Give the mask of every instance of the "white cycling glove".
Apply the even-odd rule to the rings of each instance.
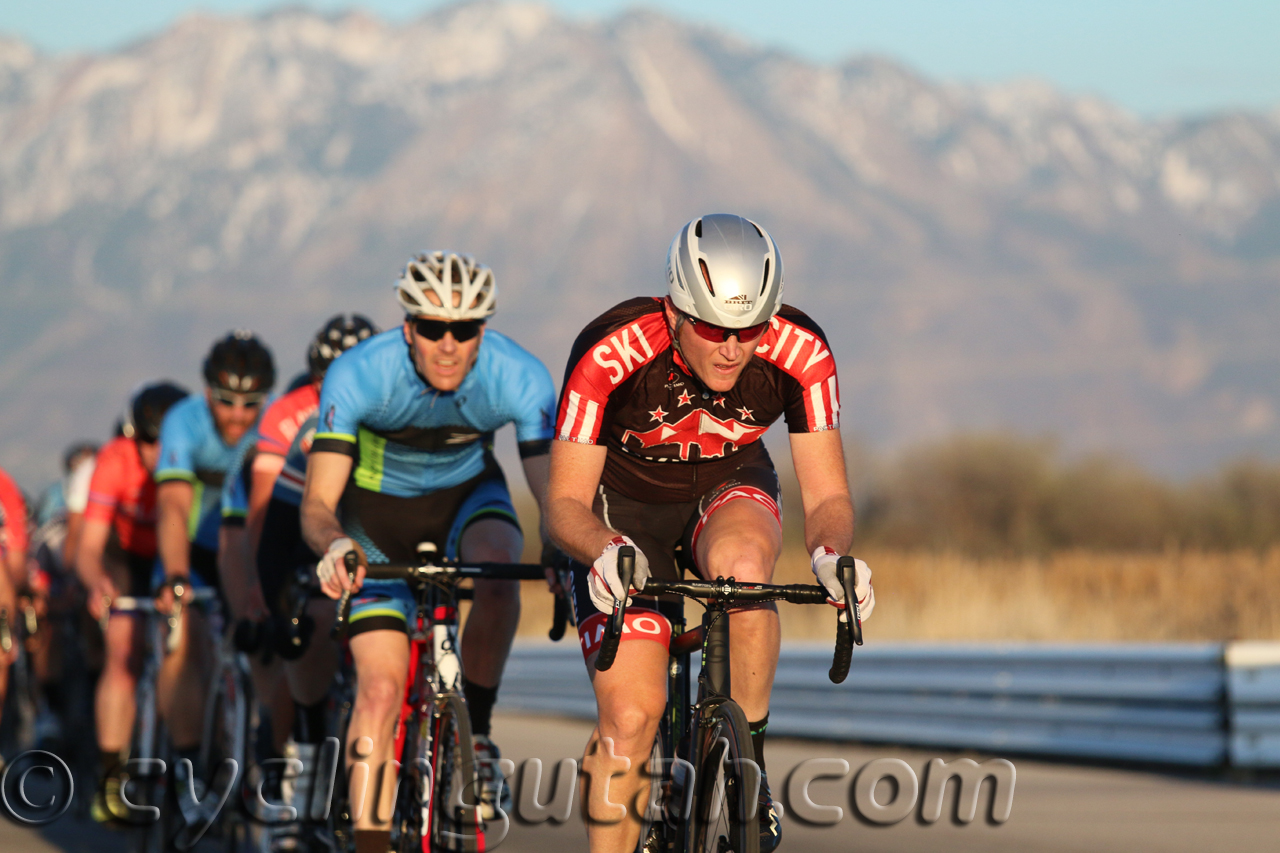
[[[339,571],[346,572],[344,561],[346,553],[356,549],[355,544],[351,538],[342,537],[333,541],[317,566],[317,576],[322,584],[330,584],[341,585],[336,579]]]
[[[622,588],[617,566],[618,550],[621,546],[630,545],[635,549],[635,565],[631,585],[638,590],[642,590],[649,577],[648,559],[629,537],[615,536],[606,546],[600,557],[593,562],[588,578],[588,586],[593,603],[602,612],[612,614],[615,602],[628,592]]]
[[[837,565],[840,555],[835,550],[825,546],[820,546],[814,550],[811,556],[813,573],[835,601],[844,602],[844,592],[839,576]],[[875,605],[874,591],[870,582],[872,572],[864,561],[856,558],[854,577],[855,594],[857,598],[861,620],[865,622],[871,614]],[[847,613],[841,612],[840,617],[841,621],[847,621]]]

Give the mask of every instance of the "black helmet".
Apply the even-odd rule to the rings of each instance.
[[[64,473],[71,473],[78,459],[85,455],[92,455],[96,454],[99,448],[97,443],[87,442],[78,442],[71,445],[64,451],[63,460],[63,467]]]
[[[189,392],[175,383],[168,381],[161,381],[144,386],[132,399],[130,407],[130,424],[132,437],[139,441],[150,443],[158,440],[163,419],[170,407],[187,396]]]
[[[203,373],[205,380],[210,387],[236,393],[264,395],[274,386],[275,373],[271,353],[252,331],[236,330],[215,343],[204,363]]]
[[[342,353],[379,332],[377,326],[364,316],[353,313],[349,318],[342,314],[332,316],[317,334],[309,348],[308,363],[312,378],[318,380],[323,376],[331,363]]]

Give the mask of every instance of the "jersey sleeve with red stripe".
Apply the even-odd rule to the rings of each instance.
[[[26,553],[28,545],[26,504],[20,489],[7,473],[0,469],[0,553]]]
[[[808,315],[785,304],[774,318],[756,350],[755,357],[774,366],[792,380],[786,399],[785,417],[789,432],[816,432],[839,428],[840,399],[835,361],[823,330]]]
[[[607,408],[613,392],[638,370],[671,346],[661,299],[642,297],[621,303],[591,322],[577,338],[571,352],[561,393],[555,436],[560,440],[588,444],[597,444],[607,425]]]
[[[278,399],[266,409],[258,426],[259,435],[256,452],[286,456],[301,424],[317,411],[319,406],[319,391],[314,383],[308,383]]]

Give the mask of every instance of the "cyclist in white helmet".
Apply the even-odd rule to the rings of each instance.
[[[852,544],[853,514],[839,430],[839,401],[835,362],[823,331],[809,316],[782,303],[783,265],[774,240],[756,222],[720,213],[692,220],[677,233],[668,254],[666,297],[642,297],[623,302],[590,323],[574,343],[561,394],[548,495],[549,527],[555,542],[575,559],[573,603],[583,651],[590,669],[599,650],[605,616],[623,594],[616,565],[619,546],[636,546],[635,588],[642,590],[648,578],[679,579],[673,551],[680,544],[705,578],[733,577],[742,582],[769,583],[782,546],[779,480],[761,438],[771,423],[785,416],[802,497],[806,541],[815,574],[836,601],[844,601],[835,562]],[[624,634],[612,669],[592,673],[599,716],[589,753],[600,739],[612,739],[614,755],[629,757],[631,770],[610,780],[609,801],[621,804],[643,803],[644,773],[665,703],[671,623],[663,611],[667,603],[640,596],[625,618],[643,621]],[[750,723],[756,761],[765,769],[763,742],[780,637],[776,607],[771,603],[732,610],[732,693]],[[638,822],[588,825],[591,851],[636,850]],[[768,852],[779,844],[780,828],[766,777],[760,791],[760,849]],[[874,607],[868,567],[858,560],[857,591],[864,619]]]
[[[554,384],[544,365],[509,338],[485,327],[497,304],[493,273],[467,256],[440,252],[412,258],[394,289],[406,315],[403,325],[363,342],[334,362],[326,375],[320,399],[318,428],[311,447],[300,514],[305,543],[322,558],[317,570],[325,592],[334,598],[354,586],[348,634],[358,682],[347,742],[370,738],[372,749],[360,756],[374,768],[393,758],[394,733],[407,676],[409,647],[406,632],[415,604],[406,582],[364,581],[365,564],[414,561],[418,542],[432,541],[443,556],[483,561],[516,562],[524,542],[502,471],[492,453],[493,431],[513,422],[526,479],[540,506],[544,497],[555,404]],[[490,716],[520,611],[518,581],[477,581],[473,604],[461,641],[464,687],[482,780],[481,808],[487,818],[509,794],[497,769],[498,751],[490,739]],[[356,824],[356,853],[384,853],[388,846],[390,809],[366,806]],[[362,564],[352,582],[342,565],[346,552],[359,550]]]

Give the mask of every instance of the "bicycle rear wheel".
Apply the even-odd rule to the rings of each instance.
[[[695,779],[696,787],[690,829],[685,849],[700,853],[759,853],[760,841],[758,819],[748,819],[757,796],[755,771],[746,761],[754,762],[754,751],[745,715],[734,701],[727,699],[701,711],[697,719],[698,757]]]
[[[430,850],[457,853],[476,853],[484,849],[483,824],[480,818],[478,778],[469,715],[464,701],[457,695],[447,695],[436,700],[431,726],[431,777],[432,791],[429,825]]]
[[[210,780],[221,780],[225,761],[230,758],[235,762],[236,774],[233,781],[238,784],[248,770],[252,751],[252,721],[250,688],[248,675],[235,660],[223,659],[218,665],[207,700],[200,755],[200,766],[196,770]],[[235,798],[231,798],[217,816],[211,834],[220,836],[225,853],[247,853],[255,848],[250,825]]]

